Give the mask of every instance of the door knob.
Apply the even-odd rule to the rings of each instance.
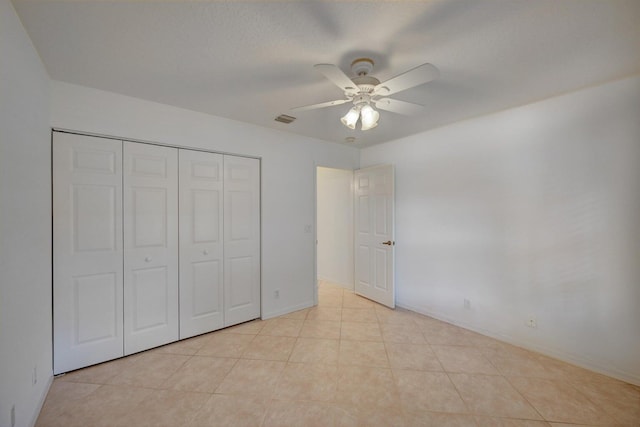
[[[145,258],[145,262],[147,262],[147,263],[152,261],[152,257],[148,256],[146,257]]]
[[[206,248],[205,251],[204,249],[202,253],[205,255],[208,255],[209,253],[209,252]]]
[[[382,242],[383,245],[388,245],[390,246],[395,244],[395,243],[389,240],[390,241]]]

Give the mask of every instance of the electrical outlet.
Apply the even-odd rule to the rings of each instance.
[[[279,290],[277,289],[276,289],[273,294],[274,296],[274,298],[278,299],[280,294]]]
[[[15,405],[12,405],[10,414],[11,422],[11,427],[15,427]]]
[[[465,298],[464,301],[464,308],[468,310],[472,309],[471,308],[471,302],[470,300]]]
[[[537,328],[537,320],[534,316],[530,316],[527,321],[526,324],[528,327],[533,328]]]

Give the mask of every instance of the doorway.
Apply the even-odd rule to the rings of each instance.
[[[325,281],[354,292],[354,224],[353,171],[323,167],[316,167],[316,174],[316,248],[317,282]]]

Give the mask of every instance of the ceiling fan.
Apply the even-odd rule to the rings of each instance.
[[[336,85],[343,90],[346,99],[342,99],[294,108],[290,110],[298,112],[339,105],[350,102],[354,105],[341,120],[344,125],[354,130],[359,118],[361,122],[361,130],[368,130],[378,126],[379,112],[372,107],[400,114],[410,115],[415,114],[424,108],[420,105],[385,97],[395,93],[403,91],[436,79],[439,75],[439,71],[434,65],[426,63],[394,77],[382,83],[376,78],[370,75],[374,65],[374,61],[368,58],[358,58],[351,63],[351,70],[356,77],[350,78],[339,68],[332,64],[318,64],[313,67]]]

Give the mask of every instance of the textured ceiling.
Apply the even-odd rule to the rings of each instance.
[[[640,0],[454,0],[411,2],[312,1],[288,2],[193,1],[80,1],[14,0],[15,6],[52,79],[123,94],[325,140],[344,143],[346,137],[354,136],[359,147],[377,144],[483,114],[513,107],[640,72]],[[312,68],[317,63],[334,63],[348,73],[351,60],[366,55],[377,63],[372,74],[383,81],[427,61],[440,68],[441,78],[392,97],[425,105],[423,113],[410,117],[382,111],[378,128],[369,131],[349,130],[338,121],[350,105],[296,113],[297,120],[288,126],[273,119],[293,107],[343,98],[341,91]]]

